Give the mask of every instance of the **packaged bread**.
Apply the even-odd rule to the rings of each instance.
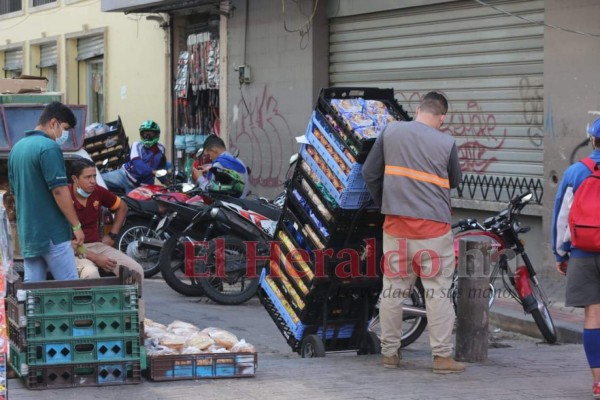
[[[192,324],[177,320],[176,320],[167,326],[167,331],[174,334],[179,336],[188,337],[199,331],[199,328]]]
[[[185,342],[185,347],[195,347],[201,350],[203,350],[216,343],[207,333],[201,332],[196,332],[187,338]]]
[[[200,332],[206,333],[214,340],[216,345],[229,349],[235,345],[239,341],[237,337],[232,333],[220,328],[208,327]]]
[[[159,343],[162,346],[167,347],[177,352],[181,352],[185,344],[186,339],[184,337],[178,336],[174,334],[167,333],[160,338]]]
[[[243,339],[242,338],[239,342],[230,349],[231,352],[239,352],[256,353],[256,350],[253,345],[252,345],[248,343]]]

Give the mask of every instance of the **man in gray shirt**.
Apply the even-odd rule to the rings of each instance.
[[[380,303],[381,339],[384,368],[397,368],[399,364],[402,329],[402,303],[410,294],[417,277],[420,277],[425,289],[430,341],[433,357],[433,373],[456,373],[464,371],[464,366],[453,359],[454,350],[451,337],[455,316],[450,299],[447,295],[451,285],[455,260],[451,220],[450,189],[457,186],[461,178],[457,148],[453,137],[438,131],[447,114],[448,104],[445,96],[431,91],[422,100],[417,110],[415,120],[410,122],[391,122],[377,139],[363,166],[363,177],[372,196],[386,216],[383,228],[383,289]]]

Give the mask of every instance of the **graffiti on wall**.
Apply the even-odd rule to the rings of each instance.
[[[506,129],[497,129],[496,118],[494,114],[485,112],[478,102],[470,99],[466,104],[465,109],[457,109],[450,103],[450,109],[441,130],[449,133],[456,137],[460,137],[464,139],[458,147],[459,156],[462,170],[472,172],[482,173],[486,171],[498,159],[489,153],[502,148],[505,142],[507,133]],[[401,92],[397,94],[401,104],[413,115],[423,95],[419,92],[405,93]]]
[[[537,147],[541,147],[543,143],[543,135],[544,113],[543,98],[540,88],[532,86],[527,76],[520,79],[519,87],[523,110],[523,117],[527,126],[528,137],[532,144]]]
[[[283,184],[288,165],[284,155],[289,153],[289,149],[292,148],[292,132],[286,119],[280,112],[278,108],[278,100],[269,91],[267,84],[261,91],[253,97],[246,95],[245,102],[242,98],[237,106],[238,115],[234,117],[235,131],[230,137],[231,146],[240,148],[240,158],[246,162],[251,171],[249,179],[252,186],[279,187]]]

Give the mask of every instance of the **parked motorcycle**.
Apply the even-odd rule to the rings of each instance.
[[[179,293],[189,296],[205,295],[212,300],[220,304],[231,305],[244,303],[256,293],[258,286],[258,273],[263,266],[259,261],[257,265],[257,273],[250,276],[247,273],[247,250],[260,257],[269,254],[270,245],[280,213],[280,209],[261,200],[249,200],[211,194],[214,198],[212,203],[202,207],[183,230],[175,233],[165,242],[160,254],[159,264],[162,275],[169,286]]]
[[[156,227],[165,211],[158,204],[153,196],[164,195],[167,200],[185,202],[191,199],[188,193],[194,186],[184,183],[182,177],[175,176],[164,185],[143,185],[138,187],[121,197],[129,209],[126,221],[121,229],[115,242],[115,247],[135,260],[143,267],[146,279],[159,273],[159,251],[151,247],[140,246],[140,237],[145,237],[164,241],[168,232],[156,233]],[[157,177],[163,177],[168,173],[164,170],[157,171]]]
[[[496,295],[496,279],[501,276],[503,285],[507,293],[519,303],[527,314],[531,314],[542,335],[548,343],[554,343],[557,339],[556,329],[548,308],[549,303],[542,288],[533,265],[526,252],[523,242],[519,236],[528,232],[530,228],[521,225],[519,221],[520,212],[531,201],[532,193],[524,193],[514,197],[509,203],[508,207],[491,217],[480,223],[475,219],[463,219],[452,225],[452,229],[455,230],[455,256],[458,261],[458,244],[460,239],[466,237],[485,237],[491,239],[493,268],[490,274],[490,289],[489,308],[493,305]],[[407,346],[416,340],[422,333],[426,325],[425,298],[423,287],[418,280],[411,297],[404,305],[402,347]],[[457,288],[458,274],[455,270],[453,282],[449,294],[456,311],[458,292]],[[378,315],[370,321],[369,328],[372,332],[379,333]],[[508,262],[514,259],[516,263],[520,258],[523,264],[516,267],[514,273]],[[407,321],[410,329],[403,329]],[[413,329],[416,324],[419,328]]]

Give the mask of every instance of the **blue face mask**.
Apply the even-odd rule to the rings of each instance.
[[[60,146],[61,146],[68,140],[69,136],[69,131],[62,131],[62,132],[61,136],[55,139],[56,143]]]
[[[79,187],[77,187],[76,190],[79,195],[84,198],[88,198],[91,194],[86,192],[82,189]]]

